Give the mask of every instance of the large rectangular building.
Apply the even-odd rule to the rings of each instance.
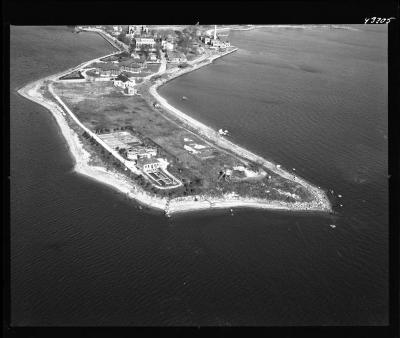
[[[140,50],[142,47],[146,47],[146,46],[152,49],[155,47],[156,43],[154,39],[155,38],[135,38],[135,48],[136,50]]]

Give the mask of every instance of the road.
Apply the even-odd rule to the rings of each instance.
[[[51,82],[48,86],[49,91],[74,121],[90,136],[94,139],[118,160],[128,169],[133,173],[137,175],[143,175],[144,173],[136,167],[134,163],[125,159],[115,150],[108,145],[96,134],[84,125],[60,98],[55,92]],[[83,63],[76,67],[67,70],[63,72],[46,78],[45,80],[49,80],[52,82],[57,82],[57,79],[64,75],[76,70],[80,70],[93,62],[97,62],[101,59],[105,57],[120,53],[119,51],[118,51]],[[156,188],[161,189],[169,189],[178,187],[183,184],[175,177],[164,168],[168,175],[179,183],[173,186],[166,187],[162,187],[156,186],[151,182]],[[159,72],[164,73],[166,68],[166,61],[164,57]]]

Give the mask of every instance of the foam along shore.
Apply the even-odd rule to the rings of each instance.
[[[83,67],[101,58],[97,58],[65,71],[31,83],[17,91],[20,95],[45,107],[51,112],[57,122],[75,160],[74,170],[79,173],[111,186],[142,204],[149,207],[161,210],[169,214],[208,209],[221,208],[244,207],[300,211],[332,211],[329,201],[323,192],[303,180],[297,179],[297,182],[303,182],[309,189],[315,193],[316,202],[301,202],[293,203],[235,196],[231,194],[227,194],[222,197],[198,196],[181,197],[172,199],[162,198],[147,192],[138,185],[134,185],[121,174],[108,171],[103,167],[89,165],[91,155],[85,150],[76,132],[68,125],[63,108],[57,103],[45,98],[40,92],[40,88],[47,82],[56,81],[59,77]],[[164,82],[158,82],[150,87],[150,91],[160,104],[197,130],[201,135],[209,137],[214,131],[210,128],[191,118],[172,106],[156,92],[156,88]],[[218,146],[224,146],[244,157],[250,159],[262,160],[266,164],[273,166],[271,163],[228,141],[220,139],[216,139]],[[217,57],[224,55],[208,58],[203,64],[197,64],[191,68],[175,72],[172,78],[193,70],[210,63]],[[274,170],[284,176],[284,170]]]

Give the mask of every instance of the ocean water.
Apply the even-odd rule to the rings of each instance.
[[[99,36],[88,33],[73,34],[67,27],[11,27],[10,73],[11,235],[11,309],[12,323],[19,326],[176,325],[386,325],[388,321],[388,225],[387,138],[387,26],[353,26],[349,29],[266,28],[231,33],[230,40],[240,50],[199,70],[176,79],[159,90],[169,101],[212,127],[228,129],[233,140],[262,156],[270,158],[322,187],[344,195],[335,216],[245,209],[235,209],[233,216],[227,211],[200,212],[166,218],[160,212],[142,209],[111,188],[73,172],[74,163],[55,121],[46,109],[17,95],[14,90],[31,81],[112,51],[112,47]]]

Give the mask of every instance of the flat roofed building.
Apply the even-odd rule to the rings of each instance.
[[[137,92],[136,88],[132,87],[127,87],[124,89],[124,93],[126,94],[133,95],[137,94]]]

